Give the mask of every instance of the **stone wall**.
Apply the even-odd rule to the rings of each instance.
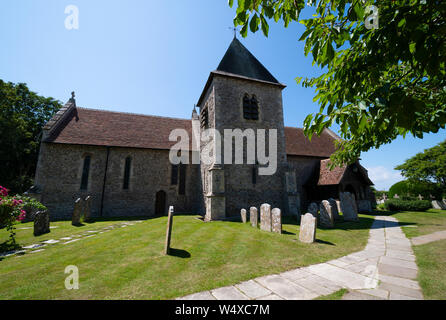
[[[155,212],[155,196],[158,191],[162,190],[166,192],[166,214],[168,205],[174,205],[177,212],[195,212],[199,209],[201,184],[199,177],[199,165],[188,165],[186,171],[186,190],[185,195],[178,195],[178,185],[171,185],[171,166],[168,156],[168,150],[159,150],[111,147],[109,153],[102,214],[104,216],[153,216]],[[84,199],[89,194],[92,198],[92,217],[99,217],[101,210],[101,203],[107,154],[107,147],[102,147],[43,143],[36,178],[36,185],[41,191],[41,201],[49,208],[51,219],[67,219],[71,218],[75,200],[80,197]],[[80,190],[80,185],[83,166],[83,160],[86,155],[91,155],[90,171],[87,190]],[[123,190],[124,165],[125,159],[130,156],[132,160],[129,189]]]

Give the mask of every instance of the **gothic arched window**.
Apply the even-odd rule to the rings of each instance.
[[[92,156],[88,155],[84,157],[82,175],[81,180],[81,184],[80,189],[83,190],[87,190],[88,188],[88,183],[90,167],[91,157]]]
[[[124,176],[123,185],[123,189],[125,189],[125,190],[129,189],[130,172],[131,168],[131,157],[127,157],[125,160]]]
[[[259,116],[258,106],[258,102],[255,96],[253,94],[252,98],[248,98],[250,97],[246,93],[243,99],[243,113],[244,119],[251,120],[258,120]]]

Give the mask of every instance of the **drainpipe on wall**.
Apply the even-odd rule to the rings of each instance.
[[[105,167],[103,182],[101,199],[100,216],[101,218],[103,215],[103,211],[104,199],[105,191],[106,181],[108,166],[110,150],[110,147],[108,146],[106,147],[107,151]]]

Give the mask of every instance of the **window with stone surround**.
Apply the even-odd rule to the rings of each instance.
[[[251,120],[258,120],[259,118],[258,102],[256,97],[253,94],[251,98],[246,93],[243,99],[243,115],[244,119]]]
[[[82,175],[81,180],[81,184],[80,189],[82,190],[86,190],[88,189],[88,185],[89,173],[90,169],[91,157],[90,155],[87,155],[84,157]]]
[[[179,167],[179,187],[178,191],[179,195],[185,195],[186,181],[186,165],[184,164],[180,164]]]
[[[125,160],[124,174],[123,183],[123,188],[124,190],[128,190],[129,188],[130,177],[131,165],[131,161],[132,161],[131,157],[127,157]]]

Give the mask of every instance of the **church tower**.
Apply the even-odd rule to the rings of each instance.
[[[216,70],[211,72],[206,84],[197,104],[200,110],[200,122],[201,132],[207,129],[216,129],[217,133],[211,133],[207,142],[201,142],[201,152],[205,151],[214,157],[212,163],[201,163],[201,175],[206,216],[205,220],[216,220],[238,215],[243,207],[248,210],[252,206],[259,208],[262,203],[268,203],[286,212],[287,200],[285,189],[286,154],[282,99],[282,91],[285,87],[258,61],[238,39],[234,38]],[[231,132],[243,132],[243,164],[235,164],[237,139],[226,133]],[[263,157],[258,157],[259,147],[266,149],[266,156],[270,157],[270,163],[266,165]],[[264,174],[268,165],[272,168],[271,158],[276,158],[275,169],[272,174]],[[255,143],[254,152],[248,152],[248,141]],[[224,154],[229,153],[225,147],[228,142],[232,144],[232,154]],[[232,163],[228,164],[227,159],[232,159]],[[270,144],[276,145],[270,150]],[[217,139],[218,132],[222,139]],[[249,133],[254,133],[254,138]]]

